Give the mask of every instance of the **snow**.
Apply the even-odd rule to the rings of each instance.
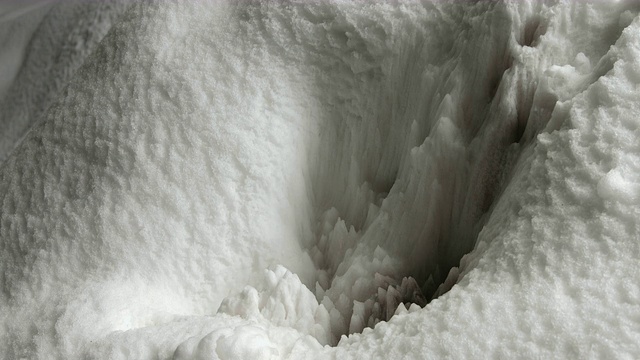
[[[60,3],[7,10],[0,25],[7,47],[0,119],[0,188],[0,345],[8,358],[76,359],[469,358],[635,358],[640,352],[640,264],[640,91],[640,9],[635,2],[369,2],[363,5],[344,2],[198,2]]]
[[[0,126],[3,130],[0,134],[0,163],[4,160],[33,124],[37,122],[73,76],[76,71],[110,28],[112,24],[128,6],[126,2],[119,0],[92,2],[70,0],[57,4],[44,0],[31,0],[20,2],[9,0],[0,5],[0,42],[3,50],[0,56],[0,97]]]

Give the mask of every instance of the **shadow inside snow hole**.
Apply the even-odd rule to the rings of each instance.
[[[317,150],[310,154],[310,175],[318,221],[310,252],[318,273],[315,291],[316,298],[330,314],[331,343],[346,334],[359,333],[397,314],[418,309],[452,289],[460,278],[460,260],[473,249],[478,235],[501,193],[510,169],[521,151],[535,92],[526,72],[518,68],[510,49],[511,34],[499,30],[510,22],[503,6],[480,2],[475,8],[482,21],[451,4],[450,14],[456,21],[443,23],[435,16],[433,28],[440,31],[443,37],[408,38],[394,45],[403,51],[380,53],[379,45],[393,40],[377,33],[353,38],[356,43],[367,45],[354,47],[340,32],[353,26],[336,21],[317,29],[330,44],[317,43],[310,61],[318,70],[311,79],[318,104],[318,123]],[[544,30],[538,18],[528,24],[525,42],[531,46]],[[471,30],[458,33],[444,25],[461,23]],[[486,43],[484,36],[488,27],[496,36]],[[370,76],[359,69],[373,69],[378,76]],[[506,101],[516,90],[518,102]],[[345,53],[359,55],[343,57]]]
[[[547,29],[547,25],[543,22],[540,16],[533,16],[532,18],[528,19],[525,25],[523,30],[521,39],[518,41],[521,46],[530,47],[535,47],[537,44],[540,37],[545,34]]]

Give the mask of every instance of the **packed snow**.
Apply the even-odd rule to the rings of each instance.
[[[0,346],[6,359],[89,359],[610,358],[631,359],[640,356],[640,100],[640,6],[637,2],[499,1],[459,2],[399,0],[394,2],[167,1],[136,3],[115,0],[103,2],[15,2],[0,8]]]

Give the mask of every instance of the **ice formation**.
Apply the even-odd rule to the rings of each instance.
[[[635,358],[640,352],[640,163],[640,6],[633,2],[453,2],[404,0],[393,2],[236,2],[62,3],[7,10],[0,18],[0,38],[6,45],[0,91],[0,199],[0,346],[7,358],[103,359],[440,358]]]

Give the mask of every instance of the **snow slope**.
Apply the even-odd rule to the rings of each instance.
[[[640,75],[640,7],[632,2],[443,2],[353,3],[193,2],[134,3],[91,53],[47,111],[0,168],[0,344],[9,358],[183,359],[252,358],[636,358],[640,352],[640,264],[640,106],[638,102]],[[12,85],[34,91],[39,87],[18,76]],[[1,144],[17,141],[17,135],[9,135]]]
[[[0,79],[0,129],[0,163],[2,163],[32,125],[37,122],[73,76],[75,72],[93,50],[115,21],[128,6],[127,2],[119,0],[93,2],[69,0],[59,3],[43,0],[31,1],[7,1],[0,5],[0,43],[2,47]]]

